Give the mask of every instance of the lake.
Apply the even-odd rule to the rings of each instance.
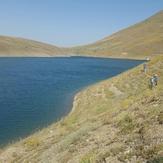
[[[132,60],[110,59],[103,58],[77,57],[64,57],[60,58],[0,58],[0,146],[6,145],[8,143],[17,140],[21,137],[24,137],[32,133],[37,130],[42,128],[58,120],[62,117],[66,115],[71,111],[73,99],[74,95],[79,91],[85,87],[92,84],[97,82],[114,76],[118,74],[134,67],[142,63],[144,61]]]

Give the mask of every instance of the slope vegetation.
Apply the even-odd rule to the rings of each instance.
[[[142,65],[121,74],[111,79],[96,84],[88,88],[77,94],[75,98],[72,112],[62,120],[35,134],[17,143],[3,149],[0,155],[0,162],[3,163],[7,162],[8,163],[36,162],[61,163],[112,163],[131,162],[132,163],[149,161],[149,163],[159,162],[163,161],[163,90],[163,56],[157,56],[148,63],[147,73],[142,72]],[[159,76],[159,85],[153,89],[150,89],[148,84],[149,78],[153,73],[157,73]]]
[[[163,11],[160,11],[160,12],[144,21],[121,31],[103,39],[103,40],[97,42],[89,45],[84,46],[76,47],[73,49],[73,53],[81,54],[82,55],[84,54],[96,56],[100,56],[119,57],[136,58],[140,58],[163,53]]]

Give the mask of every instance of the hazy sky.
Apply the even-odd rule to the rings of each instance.
[[[117,31],[121,29],[131,25],[144,19],[163,9],[163,0],[0,0],[0,35],[5,35],[23,37],[41,41],[61,46],[69,46],[76,45],[85,44],[96,41]]]

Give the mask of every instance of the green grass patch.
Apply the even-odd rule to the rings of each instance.
[[[80,163],[95,163],[96,161],[96,153],[95,155],[94,151],[92,151],[86,154],[81,158]]]
[[[127,114],[128,115],[126,115],[123,117],[122,118],[118,123],[118,127],[120,127],[121,131],[123,134],[127,134],[131,132],[135,129],[136,125],[133,120],[131,116]]]

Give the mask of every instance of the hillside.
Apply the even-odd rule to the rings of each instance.
[[[72,49],[73,53],[76,54],[84,55],[84,54],[88,55],[99,56],[119,57],[124,58],[124,57],[129,58],[143,58],[149,56],[163,53],[163,11],[160,11],[160,12],[142,22],[120,31],[95,43],[89,45],[76,47]]]
[[[84,46],[80,46],[72,48],[61,48],[51,45],[31,40],[13,37],[0,36],[0,56],[52,56],[69,54],[80,55],[102,56],[109,57],[132,58],[142,58],[159,54],[163,54],[163,11],[160,12],[142,22],[120,31],[112,35],[92,44]]]
[[[13,37],[0,36],[0,56],[5,56],[9,57],[18,56],[38,56],[43,57],[48,56],[61,55],[65,54],[65,50],[61,48],[51,45],[35,41],[26,39],[19,38]]]
[[[117,163],[126,162],[137,163],[139,162],[144,163],[148,161],[152,163],[163,161],[163,98],[163,56],[156,56],[148,64],[148,69],[146,75],[142,70],[142,65],[121,74],[111,79],[103,81],[85,89],[77,94],[75,98],[72,112],[66,117],[57,123],[50,126],[19,142],[1,150],[0,157],[0,162],[3,163],[41,162],[56,163]],[[149,78],[153,73],[157,73],[159,76],[159,85],[153,89],[150,89],[148,84]]]

